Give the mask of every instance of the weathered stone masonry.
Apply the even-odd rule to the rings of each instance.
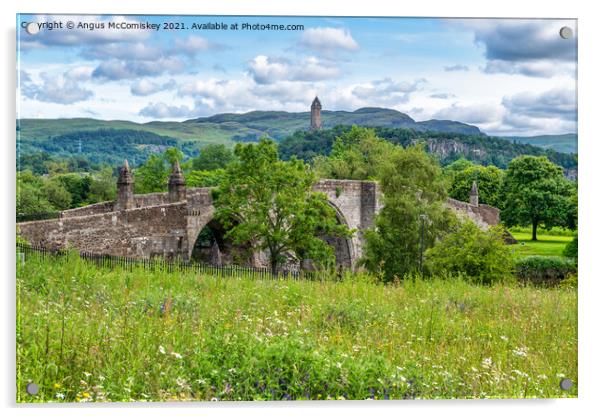
[[[53,249],[70,247],[80,251],[136,258],[148,258],[156,256],[189,260],[199,232],[213,219],[214,209],[210,188],[186,188],[181,168],[176,164],[170,177],[168,192],[134,196],[132,175],[126,162],[118,179],[118,201],[103,202],[80,208],[63,211],[58,219],[19,223],[20,234],[32,244]],[[314,187],[314,191],[323,192],[336,211],[338,220],[343,224],[356,231],[350,239],[326,239],[334,246],[338,264],[352,268],[362,256],[364,243],[363,232],[373,226],[375,217],[381,208],[378,187],[374,182],[350,180],[328,180],[320,180]],[[471,195],[471,204],[449,199],[448,205],[483,227],[499,223],[499,209],[481,204]],[[259,255],[253,262],[261,262]]]

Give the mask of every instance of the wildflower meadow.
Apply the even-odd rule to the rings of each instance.
[[[251,400],[359,400],[480,398],[571,397],[577,396],[577,290],[569,287],[543,288],[505,284],[478,287],[457,279],[412,279],[393,284],[375,283],[369,275],[345,275],[341,281],[318,281],[258,279],[252,277],[218,278],[193,272],[173,273],[163,270],[102,268],[79,258],[76,253],[63,257],[41,257],[32,252],[17,263],[17,344],[18,402],[195,401]],[[575,383],[569,391],[559,389],[560,379],[567,377]],[[27,383],[39,385],[38,395],[25,394]]]

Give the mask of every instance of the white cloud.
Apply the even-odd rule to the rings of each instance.
[[[186,69],[185,61],[176,57],[162,58],[155,61],[131,61],[113,60],[102,62],[93,71],[92,76],[99,79],[110,80],[133,79],[146,76],[158,76],[167,73],[176,73],[181,72]]]
[[[459,103],[455,103],[450,106],[440,110],[434,114],[434,119],[440,119],[458,121],[471,124],[482,124],[494,122],[501,119],[504,110],[498,104],[490,103],[467,104],[463,105]]]
[[[171,106],[166,104],[162,102],[154,103],[150,102],[147,106],[143,108],[139,111],[139,115],[150,118],[155,119],[167,119],[165,118],[173,119],[190,118],[195,116],[195,112],[185,105],[177,106]]]
[[[154,94],[158,92],[168,90],[175,89],[177,85],[175,80],[172,79],[167,82],[162,84],[143,78],[134,82],[130,87],[130,91],[133,95],[140,96],[146,96]]]
[[[359,46],[353,38],[348,30],[344,29],[328,27],[319,27],[306,29],[301,37],[301,44],[308,48],[319,51],[332,51],[337,50],[354,51],[360,48]]]
[[[275,82],[285,77],[289,70],[288,64],[282,62],[278,62],[271,59],[264,55],[257,55],[249,64],[249,71],[255,81],[259,84],[267,84]]]
[[[184,53],[188,55],[193,56],[197,54],[202,51],[206,51],[210,49],[216,49],[220,47],[220,45],[215,44],[202,37],[198,36],[189,36],[185,38],[176,38],[174,42],[174,46],[171,53]]]
[[[256,83],[261,84],[271,84],[282,80],[301,81],[317,81],[335,78],[340,76],[340,70],[331,64],[327,64],[315,57],[311,56],[296,62],[291,62],[282,58],[270,58],[264,55],[257,55],[249,64],[248,71]]]
[[[71,104],[82,101],[86,101],[94,96],[93,91],[80,86],[76,76],[69,76],[69,71],[58,75],[51,75],[45,72],[40,73],[41,82],[26,81],[21,83],[21,91],[24,96],[34,100],[59,104]],[[79,73],[76,68],[75,73]]]

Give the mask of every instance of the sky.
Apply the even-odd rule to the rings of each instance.
[[[17,118],[64,118],[87,117],[109,120],[154,121],[178,121],[227,112],[239,113],[256,110],[307,111],[314,97],[319,96],[324,110],[355,110],[362,107],[382,107],[396,109],[419,121],[433,119],[453,120],[475,125],[489,135],[522,136],[577,133],[577,29],[575,20],[464,19],[402,18],[284,17],[26,15],[17,15]],[[243,29],[243,25],[303,25],[289,30]],[[558,33],[565,26],[573,30],[572,38],[564,39]],[[33,21],[38,32],[30,35],[24,26]],[[141,24],[158,24],[159,29],[140,28]],[[228,29],[206,29],[209,22]],[[128,28],[109,28],[111,22]],[[69,21],[76,26],[72,29],[66,28]]]

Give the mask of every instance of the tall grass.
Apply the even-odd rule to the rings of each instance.
[[[190,273],[178,274],[164,271],[101,269],[74,255],[44,259],[33,253],[17,264],[18,310],[17,335],[18,401],[108,401],[354,399],[530,397],[560,397],[577,395],[576,387],[566,393],[559,389],[560,378],[567,377],[577,383],[577,294],[575,290],[504,286],[482,287],[451,279],[424,281],[418,279],[397,285],[374,284],[367,276],[349,277],[340,282],[321,282],[240,278],[219,279]],[[25,388],[28,382],[36,382],[41,388],[36,396],[26,395]]]

